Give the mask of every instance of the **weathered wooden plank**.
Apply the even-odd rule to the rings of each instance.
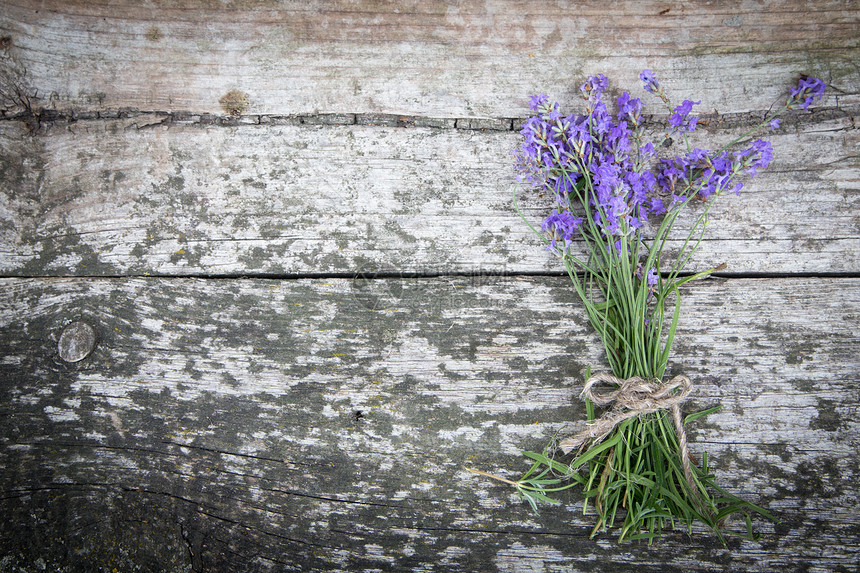
[[[857,104],[857,30],[860,12],[854,3],[777,1],[746,5],[695,1],[680,5],[657,1],[613,3],[595,1],[548,5],[522,1],[463,6],[440,1],[403,3],[395,7],[366,1],[302,2],[238,1],[201,8],[197,3],[82,2],[13,0],[0,5],[0,29],[46,108],[65,112],[127,108],[168,111],[175,110],[224,114],[238,111],[261,114],[330,113],[387,113],[441,117],[521,117],[527,96],[541,92],[571,94],[587,74],[606,73],[622,86],[635,86],[637,74],[646,66],[657,70],[678,101],[702,99],[705,109],[717,108],[725,112],[767,109],[785,93],[786,82],[800,72],[822,77],[834,87],[824,102],[826,106]],[[244,94],[234,106],[227,94],[235,90]]]
[[[467,464],[514,478],[523,465],[518,449],[538,449],[559,427],[584,415],[574,396],[586,365],[601,365],[601,352],[566,281],[560,278],[443,277],[381,280],[3,279],[0,303],[0,489],[2,564],[60,571],[142,567],[163,571],[214,570],[292,570],[547,571],[561,569],[597,571],[850,570],[857,566],[860,535],[858,504],[858,279],[708,280],[684,289],[684,311],[671,371],[691,374],[697,386],[687,411],[721,402],[725,409],[694,425],[695,450],[707,449],[725,487],[778,513],[780,525],[763,524],[760,542],[733,541],[726,551],[704,532],[671,535],[652,547],[617,545],[606,534],[589,541],[590,517],[582,517],[578,494],[536,516],[505,487],[465,472]],[[78,363],[63,362],[56,347],[61,331],[75,319],[92,324],[99,336],[93,354]]]
[[[481,5],[235,2],[202,8],[175,2],[14,2],[0,6],[0,274],[43,278],[2,280],[0,303],[0,570],[361,570],[473,571],[850,570],[858,566],[858,280],[854,278],[708,281],[688,289],[673,369],[696,378],[696,397],[687,409],[723,402],[725,409],[694,426],[695,448],[709,450],[722,484],[780,514],[759,543],[733,541],[729,553],[701,532],[672,535],[655,548],[617,546],[605,535],[592,542],[577,494],[535,517],[506,488],[463,471],[470,464],[514,478],[523,466],[519,448],[538,449],[563,423],[582,418],[575,380],[602,355],[565,280],[557,277],[500,276],[558,269],[511,210],[509,157],[528,96],[544,90],[570,104],[583,76],[602,71],[620,88],[636,90],[641,67],[655,68],[672,94],[726,113],[708,125],[708,143],[725,142],[782,99],[788,84],[800,71],[822,77],[831,85],[822,112],[787,122],[773,137],[777,161],[741,195],[718,204],[696,267],[728,262],[730,272],[856,276],[860,260],[857,167],[857,6],[835,2],[777,2],[728,8],[715,3],[580,3],[569,8],[514,1]],[[67,352],[67,327],[80,319],[94,326],[98,341],[91,357]],[[534,222],[545,214],[546,201],[527,191],[521,203]],[[316,280],[259,280],[264,276],[342,276]],[[146,274],[211,277],[207,280],[143,279]],[[50,275],[112,276],[116,279],[57,280]],[[383,271],[402,278],[368,280],[362,271]]]
[[[406,272],[544,271],[558,268],[514,211],[512,196],[515,180],[509,153],[521,142],[515,132],[369,126],[246,125],[231,127],[188,125],[139,129],[136,117],[121,120],[77,122],[36,137],[25,136],[26,126],[11,121],[0,124],[0,144],[4,151],[0,206],[0,270],[7,275],[224,275],[250,273],[353,273],[359,270]],[[857,131],[850,116],[794,124],[769,135],[775,149],[775,162],[744,188],[741,197],[723,197],[712,210],[711,224],[696,263],[703,268],[728,262],[730,272],[847,273],[860,271],[860,236]],[[521,197],[522,208],[537,226],[551,208],[551,199],[526,190]],[[743,126],[713,123],[698,139],[716,147],[742,132]],[[679,229],[689,228],[691,217],[678,223]]]

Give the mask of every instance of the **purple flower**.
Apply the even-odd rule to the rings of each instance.
[[[580,88],[583,93],[590,98],[595,98],[605,91],[608,86],[608,79],[604,74],[599,74],[595,76],[590,76]]]
[[[797,87],[791,90],[788,105],[789,110],[801,106],[806,111],[809,105],[815,101],[820,101],[824,94],[826,85],[822,80],[812,77],[804,77],[798,83]]]
[[[601,101],[597,101],[591,114],[591,118],[595,129],[598,135],[604,135],[608,134],[613,125],[612,117],[609,114],[604,103]]]
[[[650,212],[655,215],[659,215],[667,212],[666,211],[662,199],[658,198],[654,198],[651,200],[651,204],[649,208]]]
[[[655,269],[651,268],[648,272],[646,276],[647,282],[650,288],[656,285],[658,281],[658,276]]]
[[[648,170],[644,170],[640,175],[640,179],[645,187],[649,190],[653,189],[657,182],[654,174]]]
[[[588,141],[590,137],[587,124],[583,118],[577,121],[571,125],[569,131],[571,137],[575,137],[582,141]]]
[[[647,172],[641,174],[634,171],[628,171],[623,180],[629,185],[630,191],[628,198],[628,202],[630,206],[634,211],[638,211],[638,208],[644,204],[647,198],[647,190],[651,188],[650,180],[646,177]],[[647,184],[648,189],[645,188]]]
[[[643,86],[646,91],[653,93],[657,93],[661,90],[658,82],[655,76],[651,70],[645,68],[640,74],[640,80],[643,81]]]
[[[620,122],[617,126],[610,129],[608,140],[609,151],[615,154],[617,159],[619,155],[624,156],[630,151],[631,147],[629,139],[629,130],[627,129],[626,122]]]
[[[598,185],[605,185],[609,187],[616,185],[619,180],[620,170],[620,166],[610,161],[605,161],[598,164],[594,170],[594,178]]]
[[[530,98],[529,106],[532,111],[537,111],[548,103],[549,97],[545,94],[541,94],[539,95],[535,95]]]
[[[695,148],[690,152],[686,154],[687,161],[691,164],[696,164],[703,161],[707,158],[709,153],[707,150]]]
[[[756,140],[747,151],[749,154],[749,175],[754,176],[758,168],[767,168],[773,157],[773,150],[772,146],[769,142],[761,140]]]
[[[640,151],[644,157],[653,156],[657,155],[653,143],[649,142],[640,148]]]
[[[769,124],[770,128],[773,130],[779,129],[780,125],[780,119],[773,119]]]
[[[550,234],[551,248],[555,248],[557,240],[562,239],[565,243],[565,249],[572,240],[575,232],[580,226],[582,222],[582,218],[575,217],[570,211],[565,210],[560,212],[553,212],[550,216],[546,218],[542,225],[542,229]]]
[[[674,109],[674,114],[669,118],[669,123],[679,131],[682,132],[689,132],[694,131],[697,123],[697,117],[687,118],[692,110],[693,105],[699,105],[702,101],[694,102],[685,99],[682,104],[678,106]]]
[[[631,99],[629,92],[623,92],[617,101],[619,110],[618,115],[619,120],[625,117],[629,118],[633,123],[634,125],[638,125],[640,120],[641,112],[643,106],[641,100],[637,99]]]
[[[574,173],[563,177],[559,177],[555,183],[554,191],[555,191],[557,201],[562,205],[566,204],[568,195],[573,192],[573,187],[578,176],[579,175]]]
[[[676,157],[670,160],[660,159],[662,168],[658,174],[658,182],[666,193],[674,192],[678,183],[684,181],[687,165],[682,157]]]

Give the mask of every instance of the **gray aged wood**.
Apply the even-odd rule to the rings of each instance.
[[[705,532],[673,535],[650,549],[618,546],[609,534],[588,542],[591,517],[582,515],[578,495],[534,517],[507,487],[466,472],[469,465],[513,478],[525,467],[520,448],[540,449],[555,431],[585,414],[576,397],[584,367],[601,362],[601,350],[564,278],[468,278],[352,280],[5,279],[0,319],[8,344],[2,363],[2,488],[8,501],[2,526],[10,562],[40,556],[50,563],[121,565],[150,562],[168,570],[212,570],[242,559],[251,571],[282,567],[444,570],[519,570],[521,556],[540,570],[561,566],[582,570],[721,569],[725,561],[755,572],[804,565],[822,572],[857,562],[857,506],[857,313],[860,282],[853,279],[711,280],[688,289],[672,370],[688,373],[697,383],[687,411],[722,403],[724,410],[693,426],[695,451],[708,450],[720,480],[731,490],[778,513],[780,525],[761,524],[760,543],[732,541],[728,554]],[[101,341],[94,354],[77,366],[59,360],[54,338],[68,321],[81,317],[98,327]]]
[[[857,143],[859,10],[852,2],[779,2],[732,6],[707,2],[547,5],[530,2],[445,3],[305,2],[34,2],[11,0],[0,8],[0,571],[556,571],[856,571],[860,563],[858,328],[860,324],[860,222]],[[722,546],[705,530],[678,531],[649,546],[616,543],[612,533],[588,538],[594,521],[576,490],[535,516],[509,487],[467,472],[468,466],[514,479],[527,467],[521,449],[539,450],[559,430],[585,416],[577,397],[586,367],[605,368],[602,350],[557,262],[541,247],[512,209],[510,156],[531,95],[544,91],[576,110],[578,85],[588,73],[606,73],[616,96],[623,88],[643,96],[636,75],[646,66],[656,71],[674,100],[702,100],[703,120],[693,144],[719,147],[761,119],[802,72],[824,78],[829,92],[815,111],[792,114],[771,134],[775,161],[737,196],[716,203],[695,269],[728,263],[723,275],[684,287],[682,319],[669,372],[689,374],[696,388],[684,411],[724,405],[688,431],[695,454],[707,451],[720,484],[779,515],[780,523],[755,522],[763,537]],[[59,339],[76,322],[94,327],[96,345],[79,361]],[[550,199],[523,189],[519,203],[535,224],[545,215]],[[652,104],[654,133],[665,127],[665,114]]]
[[[572,94],[586,75],[603,72],[622,85],[633,85],[641,68],[659,69],[664,82],[681,99],[703,100],[704,109],[717,108],[724,112],[764,110],[783,96],[786,78],[801,72],[823,77],[837,87],[825,104],[857,104],[856,9],[850,2],[818,1],[716,6],[705,2],[631,2],[611,7],[600,1],[538,5],[527,1],[454,4],[440,1],[407,2],[395,8],[368,2],[317,2],[231,1],[201,10],[196,2],[152,1],[142,6],[137,2],[35,2],[8,0],[2,8],[2,29],[21,50],[22,62],[40,82],[36,85],[55,110],[95,110],[125,108],[224,113],[219,100],[232,89],[249,94],[248,113],[266,114],[379,112],[436,117],[520,117],[530,94],[539,93]]]
[[[22,125],[3,126],[12,163],[31,161],[35,154],[43,163],[28,170],[8,170],[5,179],[18,193],[6,197],[0,220],[4,236],[0,268],[11,275],[141,275],[348,272],[358,269],[393,272],[476,271],[499,268],[514,272],[558,268],[535,244],[534,237],[513,210],[512,193],[516,185],[510,154],[521,138],[514,132],[395,127],[250,125],[230,127],[176,125],[139,130],[137,117],[124,120],[78,122],[52,130],[49,136],[33,140],[21,137]],[[851,115],[830,120],[798,124],[770,136],[777,156],[770,168],[746,186],[739,198],[728,197],[713,208],[712,223],[697,261],[704,267],[728,263],[730,272],[855,272],[860,270],[860,212],[857,176],[857,135]],[[720,145],[743,133],[747,127],[714,128],[696,136],[703,144]],[[523,189],[521,206],[537,226],[550,203]],[[774,217],[773,205],[782,205],[779,217]],[[675,232],[674,248],[685,236]],[[691,216],[678,225],[688,229]]]

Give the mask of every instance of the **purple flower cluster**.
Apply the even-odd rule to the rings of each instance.
[[[673,158],[660,160],[661,167],[658,171],[658,181],[661,187],[672,199],[672,206],[684,203],[687,198],[694,194],[703,199],[730,191],[737,194],[744,184],[736,181],[737,177],[745,172],[750,176],[755,175],[758,169],[767,168],[772,158],[772,146],[768,141],[756,140],[748,148],[735,152],[725,151],[715,155],[706,150],[694,149],[690,152]]]
[[[582,231],[584,224],[594,225],[610,236],[626,235],[646,222],[651,205],[648,196],[656,184],[655,174],[640,168],[644,157],[655,153],[652,145],[639,147],[642,102],[625,93],[617,100],[618,112],[616,118],[610,114],[602,97],[609,84],[605,75],[591,76],[580,88],[587,101],[587,114],[562,116],[558,105],[543,94],[531,98],[531,109],[538,113],[527,120],[521,132],[525,140],[516,154],[518,170],[522,179],[536,185],[552,190],[558,202],[558,209],[544,221],[543,228],[550,236],[554,247],[559,239],[567,245],[573,240],[576,231]]]
[[[772,146],[759,139],[740,151],[695,149],[668,159],[658,159],[652,143],[642,144],[642,102],[624,91],[616,100],[617,112],[613,117],[602,98],[609,84],[604,75],[588,77],[580,89],[586,101],[586,114],[563,115],[558,104],[543,94],[531,98],[530,107],[536,114],[527,120],[520,131],[525,140],[515,153],[515,166],[521,180],[553,192],[558,205],[541,226],[549,237],[552,248],[564,252],[580,232],[590,239],[612,240],[610,244],[635,234],[653,216],[674,212],[694,197],[704,199],[730,191],[737,193],[743,185],[736,180],[743,174],[752,175],[769,164],[772,158]],[[695,130],[698,118],[690,115],[693,106],[702,103],[686,100],[674,109],[669,121],[673,133],[685,134]],[[824,84],[819,80],[807,77],[792,91],[789,103],[805,107],[823,94]],[[669,103],[652,71],[644,70],[640,76],[645,90]]]

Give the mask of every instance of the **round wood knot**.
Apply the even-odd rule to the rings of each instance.
[[[91,354],[95,347],[97,338],[95,329],[88,324],[82,321],[75,321],[65,327],[60,336],[58,344],[59,355],[64,361],[72,363],[81,361]]]

